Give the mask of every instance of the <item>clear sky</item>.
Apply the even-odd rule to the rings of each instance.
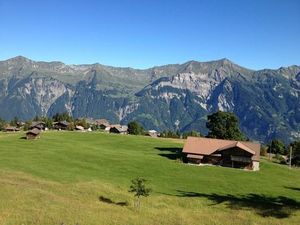
[[[35,60],[56,61],[62,61],[69,64],[99,63],[115,66],[128,66],[136,68],[145,68],[157,65],[180,63],[190,60],[206,61],[223,58],[227,58],[243,66],[254,69],[273,68],[295,64],[300,65],[300,0],[104,0],[0,0],[0,60],[22,55]]]

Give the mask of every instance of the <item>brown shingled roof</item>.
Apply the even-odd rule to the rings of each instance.
[[[219,151],[234,147],[237,147],[246,151],[252,154],[252,160],[257,161],[261,160],[260,159],[260,144],[258,143],[242,141],[226,140],[216,139],[206,138],[192,137],[188,137],[183,149],[183,153],[191,154],[204,155],[210,155]]]
[[[102,125],[100,124],[108,125],[109,125],[109,124],[108,120],[104,119],[99,119],[95,120],[97,125]]]
[[[28,131],[26,134],[31,134],[38,135],[42,132],[38,129],[36,128],[33,129]]]

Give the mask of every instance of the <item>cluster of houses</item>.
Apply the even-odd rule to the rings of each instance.
[[[128,134],[128,126],[119,124],[111,124],[105,119],[98,119],[100,120],[95,120],[95,124],[98,128],[110,133],[124,134]]]
[[[122,134],[128,134],[128,126],[119,124],[111,124],[105,119],[96,119],[98,120],[87,119],[86,121],[91,126],[87,129],[81,125],[77,125],[73,128],[78,131],[92,131],[91,127],[102,130],[105,132],[109,133]],[[45,122],[41,121],[33,121],[30,126],[28,131],[26,134],[26,138],[29,139],[36,139],[40,137],[40,135],[41,131],[48,130],[48,129]],[[68,130],[70,123],[66,121],[57,121],[59,122],[54,122],[53,125],[52,129],[60,131],[61,130]],[[16,126],[10,126],[6,127],[4,131],[9,132],[16,132],[20,131],[22,127],[26,124],[21,122]],[[153,130],[149,130],[148,135],[152,137],[158,137],[159,135],[158,131]]]

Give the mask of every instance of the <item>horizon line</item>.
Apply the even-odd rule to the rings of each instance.
[[[153,69],[153,68],[166,66],[173,65],[182,65],[193,62],[202,63],[210,63],[224,61],[228,61],[233,64],[242,68],[253,71],[274,70],[278,70],[282,68],[288,68],[296,66],[299,67],[300,65],[294,64],[287,65],[285,66],[281,66],[274,68],[269,68],[265,67],[261,69],[254,69],[246,67],[236,63],[232,60],[226,57],[223,57],[218,59],[202,61],[197,60],[193,59],[187,60],[183,62],[171,63],[156,65],[152,65],[154,66],[140,68],[128,66],[113,65],[103,64],[98,62],[86,63],[66,63],[62,60],[40,60],[32,59],[31,57],[27,57],[23,55],[18,55],[16,56],[3,59],[4,58],[0,59],[0,62],[3,62],[15,59],[20,58],[38,63],[61,63],[67,66],[79,66],[96,65],[100,65],[110,67],[128,69],[140,70],[144,70]]]

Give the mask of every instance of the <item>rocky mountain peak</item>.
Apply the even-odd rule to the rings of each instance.
[[[3,62],[5,62],[9,64],[18,65],[26,63],[30,63],[33,62],[33,61],[23,56],[18,56],[11,58]]]

